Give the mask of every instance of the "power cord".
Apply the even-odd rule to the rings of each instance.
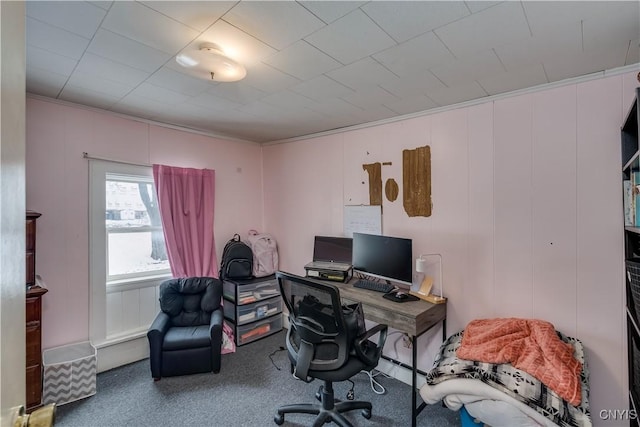
[[[273,359],[273,356],[277,353],[285,350],[285,347],[281,346],[280,345],[279,349],[275,350],[271,353],[269,354],[269,358],[274,367],[279,371],[281,370],[281,368],[277,366]]]
[[[374,374],[373,375],[370,371],[362,370],[361,372],[365,373],[369,377],[370,383],[371,388],[373,392],[379,395],[385,394],[386,393],[386,389],[374,378],[382,372],[378,371]]]
[[[351,379],[347,379],[351,385],[351,387],[349,391],[347,393],[347,400],[354,400],[355,396],[354,389],[355,385],[353,381]]]

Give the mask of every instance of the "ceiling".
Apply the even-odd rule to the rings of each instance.
[[[409,115],[498,94],[640,63],[640,14],[638,1],[498,2],[470,1],[279,1],[27,1],[26,6],[27,92],[34,94],[206,132],[210,134],[261,143],[309,135],[330,130]],[[175,62],[175,56],[186,48],[195,48],[203,41],[216,43],[232,58],[246,66],[248,76],[239,82],[221,83],[195,77]]]

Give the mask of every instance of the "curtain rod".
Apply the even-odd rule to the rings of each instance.
[[[148,167],[152,167],[152,165],[150,164],[138,163],[113,159],[104,157],[94,156],[89,155],[86,151],[82,153],[84,159],[93,160],[107,161],[109,162],[139,166]]]

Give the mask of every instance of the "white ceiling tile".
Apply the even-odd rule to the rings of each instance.
[[[486,50],[510,41],[522,40],[528,38],[531,34],[520,2],[505,2],[466,17],[435,30],[436,34],[454,55],[458,56],[475,51]]]
[[[248,104],[264,97],[268,94],[247,84],[243,81],[232,84],[226,84],[222,83],[208,88],[208,92],[216,96],[224,98],[239,104]]]
[[[540,35],[547,31],[548,28],[579,23],[580,21],[594,17],[601,17],[605,15],[613,8],[617,8],[623,2],[613,1],[588,1],[522,1],[522,7],[523,7],[532,32],[534,36]]]
[[[369,108],[360,112],[356,112],[351,116],[356,119],[357,123],[367,123],[386,119],[398,115],[392,110],[383,105],[377,105]]]
[[[360,88],[365,88],[395,81],[398,77],[371,58],[368,57],[350,65],[326,73],[327,76],[341,83],[346,86],[356,90]]]
[[[123,97],[133,89],[133,85],[128,85],[110,80],[99,78],[97,76],[76,71],[74,71],[68,81],[69,84],[96,92],[108,94],[109,96]]]
[[[106,14],[105,10],[86,2],[56,1],[45,1],[39,2],[27,1],[25,7],[27,16],[79,35],[89,40],[98,28],[102,20]]]
[[[413,74],[418,69],[426,69],[439,64],[445,61],[449,61],[455,58],[442,42],[437,38],[433,32],[428,32],[415,38],[372,55],[375,59],[397,75],[403,77]]]
[[[439,105],[453,105],[462,102],[485,97],[487,94],[477,82],[474,81],[469,83],[457,86],[438,89],[430,91],[426,94],[432,100]]]
[[[130,67],[121,63],[113,61],[91,53],[86,53],[78,63],[76,70],[85,74],[93,75],[99,78],[113,81],[123,83],[129,86],[135,86],[143,82],[151,73],[139,69]]]
[[[472,14],[480,11],[498,4],[502,2],[500,1],[490,1],[472,0],[468,0],[470,1],[465,1],[466,6],[468,7]]]
[[[638,1],[497,2],[485,1],[448,2],[248,1],[212,1],[86,2],[66,0],[62,2],[27,1],[26,6],[26,87],[32,93],[219,134],[261,141],[292,137],[415,112],[530,86],[639,63],[640,59]],[[208,74],[196,79],[175,62],[175,53],[184,48],[197,48],[204,41],[218,44],[229,56],[247,66],[248,76],[242,81],[230,83],[212,82]],[[111,32],[98,24],[96,18],[107,13],[103,22],[115,30]],[[396,40],[409,39],[398,46]]]
[[[330,23],[343,16],[362,5],[368,3],[365,1],[320,1],[315,0],[311,1],[299,1],[300,4],[326,23]]]
[[[92,53],[141,70],[149,72],[154,72],[172,57],[168,54],[109,31],[99,29],[87,50]]]
[[[268,95],[262,98],[261,101],[284,109],[291,108],[296,109],[314,105],[316,102],[311,99],[289,90],[285,90],[272,94]]]
[[[192,97],[182,94],[178,92],[161,87],[153,85],[149,83],[142,83],[133,90],[129,95],[143,97],[167,104],[179,104],[188,100]]]
[[[504,72],[505,69],[493,50],[487,50],[463,56],[458,59],[452,60],[431,68],[431,72],[447,86],[453,86],[475,80],[484,77]]]
[[[391,47],[397,43],[360,10],[356,10],[326,26],[304,39],[322,51],[344,64],[349,64],[379,51]]]
[[[50,51],[41,49],[35,46],[27,45],[26,48],[26,60],[27,68],[37,68],[44,71],[51,72],[66,76],[69,76],[76,66],[78,61],[74,59],[54,53]]]
[[[209,42],[217,44],[222,48],[226,55],[248,67],[260,63],[263,59],[272,55],[278,51],[263,42],[224,21],[219,20],[197,38],[198,39],[188,46],[193,49],[198,46],[203,42]]]
[[[209,89],[210,87],[210,82],[190,76],[173,70],[165,66],[160,69],[151,75],[146,81],[147,82],[160,87],[173,90],[180,93],[191,96],[195,96]]]
[[[274,68],[264,64],[259,64],[249,69],[243,82],[267,93],[271,93],[276,91],[285,89],[300,82],[300,80],[284,73]]]
[[[301,83],[291,87],[290,89],[300,94],[317,101],[331,98],[335,98],[349,95],[354,93],[353,89],[351,89],[325,76],[319,76],[315,78]]]
[[[541,64],[535,64],[523,68],[511,70],[508,72],[497,73],[488,77],[478,79],[478,83],[482,86],[489,95],[493,95],[540,85],[548,82],[545,72]]]
[[[420,70],[414,70],[414,72],[394,81],[380,84],[380,86],[389,92],[399,97],[413,97],[418,94],[422,94],[434,89],[445,88],[444,83],[434,76],[430,71]]]
[[[103,9],[108,10],[111,6],[113,2],[114,1],[110,1],[102,0],[103,1],[97,0],[99,1],[91,1],[87,2],[90,3],[94,5]]]
[[[557,27],[549,27],[546,32],[526,39],[504,44],[494,49],[501,61],[508,70],[516,68],[521,68],[528,64],[533,64],[538,63],[555,58],[560,58],[566,55],[572,55],[579,54],[582,50],[582,29],[580,23],[574,23]]]
[[[274,105],[259,100],[252,103],[239,107],[238,110],[252,115],[255,117],[265,119],[272,121],[281,119],[285,112],[284,110]]]
[[[585,75],[613,68],[625,60],[628,50],[628,44],[614,48],[607,48],[588,51],[573,55],[567,55],[561,58],[556,58],[552,61],[545,61],[543,64],[549,80],[551,82],[557,81],[572,77],[578,74]]]
[[[388,108],[396,113],[401,115],[413,113],[427,110],[438,106],[429,98],[423,95],[415,95],[411,97],[406,97],[400,100],[390,103],[383,104]]]
[[[199,31],[204,31],[235,5],[237,1],[141,1],[144,5]]]
[[[317,112],[324,114],[328,116],[336,116],[356,114],[357,113],[362,112],[362,108],[349,103],[341,99],[337,98],[323,100],[314,105],[309,108]]]
[[[107,110],[120,99],[120,98],[99,92],[92,91],[85,88],[81,88],[68,84],[67,84],[60,94],[59,99],[79,104]]]
[[[101,27],[161,51],[171,54],[175,54],[200,34],[199,32],[137,2],[125,1],[117,1],[110,9]],[[160,27],[163,31],[157,31]]]
[[[597,18],[584,19],[582,27],[583,31],[583,46],[585,51],[596,49],[604,48],[618,44],[620,40],[628,40],[637,39],[640,35],[640,2],[639,1],[629,2],[609,8],[606,14]]]
[[[468,9],[462,1],[414,1],[406,2],[402,7],[398,7],[397,2],[391,1],[372,1],[360,8],[388,34],[398,42],[402,42],[416,36],[450,23],[470,14]]]
[[[26,43],[29,45],[77,60],[81,57],[88,45],[90,40],[73,33],[58,28],[34,19],[26,17]]]
[[[206,92],[194,97],[193,97],[186,103],[198,106],[208,108],[218,109],[222,110],[242,107],[242,104],[237,103],[221,97],[219,97],[207,92]]]
[[[356,93],[341,97],[342,99],[351,104],[358,106],[363,109],[367,109],[384,104],[397,101],[400,98],[377,86],[374,86],[368,89],[356,92]]]
[[[270,2],[240,2],[223,17],[224,20],[271,46],[277,49],[282,49],[325,25],[323,22],[298,3],[289,1],[281,2]]]
[[[312,78],[343,65],[304,41],[300,41],[291,45],[263,61],[281,71],[303,80]]]
[[[151,119],[155,115],[167,109],[168,105],[139,96],[128,95],[112,106],[111,110],[143,118]]]
[[[54,72],[48,71],[38,68],[26,69],[26,88],[27,92],[38,94],[52,98],[56,98],[64,86],[69,76],[62,75]]]

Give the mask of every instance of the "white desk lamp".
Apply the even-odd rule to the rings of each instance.
[[[443,295],[442,261],[442,258],[440,254],[421,254],[416,260],[416,272],[423,274],[423,279],[419,290],[415,291],[410,291],[411,294],[429,302],[433,304],[441,304],[446,302],[446,298]],[[426,274],[428,270],[427,257],[437,257],[439,272],[438,270],[440,285],[440,296],[431,293],[434,281],[434,278]]]

